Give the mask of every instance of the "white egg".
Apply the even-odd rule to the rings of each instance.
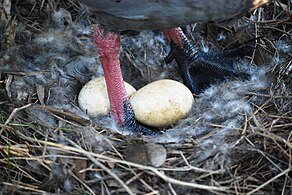
[[[110,110],[110,105],[109,101],[108,94],[104,77],[99,77],[97,78],[92,80],[85,84],[81,90],[78,97],[78,102],[79,106],[84,112],[93,117],[99,116],[103,116],[109,114]],[[126,91],[129,99],[136,91],[136,89],[129,84],[125,82]]]
[[[191,110],[194,100],[193,96],[191,92],[186,86],[179,82],[172,80],[165,79],[163,80],[159,80],[151,83],[138,90],[130,99],[135,115],[136,120],[143,124],[153,127],[158,128],[162,128],[167,127],[175,123],[184,118],[188,115]]]

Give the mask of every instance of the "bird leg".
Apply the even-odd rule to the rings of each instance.
[[[110,100],[111,114],[115,122],[119,125],[131,131],[144,134],[151,135],[157,133],[153,131],[142,126],[138,124],[134,117],[134,113],[130,103],[127,97],[126,90],[124,84],[121,70],[120,65],[119,55],[120,45],[120,38],[118,33],[112,32],[106,32],[99,26],[95,31],[94,36],[94,40],[95,46],[98,50],[99,56],[104,73],[109,99]]]
[[[198,90],[195,82],[190,72],[188,63],[193,61],[193,57],[198,53],[182,31],[181,28],[174,28],[172,29],[167,29],[163,30],[164,34],[168,41],[171,45],[171,50],[169,54],[165,59],[165,61],[167,64],[174,60],[175,59],[180,69],[181,74],[184,83],[193,93]]]
[[[172,29],[167,29],[163,31],[171,47],[169,55],[164,59],[167,64],[174,60],[176,61],[178,65],[184,82],[187,87],[194,93],[198,93],[202,91],[199,83],[205,81],[211,83],[212,79],[208,79],[204,78],[209,76],[208,72],[213,71],[219,75],[239,77],[243,78],[247,78],[250,76],[247,74],[238,72],[232,65],[235,59],[243,56],[247,54],[253,47],[249,45],[245,45],[235,49],[229,50],[222,52],[198,52],[186,37],[183,32],[180,28],[176,28]],[[199,74],[195,73],[195,77],[190,70],[191,69],[201,73]],[[206,84],[203,85],[206,86]]]

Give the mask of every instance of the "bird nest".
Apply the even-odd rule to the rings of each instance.
[[[113,123],[109,117],[97,118],[90,118],[79,109],[76,99],[81,87],[92,78],[102,75],[102,70],[92,42],[92,27],[90,18],[75,1],[45,1],[35,0],[17,1],[1,0],[0,5],[0,122],[0,194],[48,194],[52,193],[89,194],[191,194],[208,192],[218,194],[290,194],[292,187],[291,178],[292,130],[291,95],[292,42],[291,1],[281,1],[275,0],[245,17],[228,24],[196,24],[185,28],[186,33],[195,46],[201,50],[215,50],[219,51],[237,46],[251,40],[256,41],[256,47],[252,55],[237,62],[237,66],[250,73],[252,78],[245,81],[229,78],[222,82],[216,82],[203,92],[195,95],[195,102],[192,113],[185,119],[165,130],[162,135],[152,136],[144,136],[122,132]],[[160,31],[144,31],[130,35],[122,35],[121,62],[125,79],[138,89],[150,81],[166,78],[182,81],[178,73],[176,64],[164,65],[163,60],[170,49]]]

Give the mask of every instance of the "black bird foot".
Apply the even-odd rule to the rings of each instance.
[[[124,114],[125,112],[124,119],[124,123],[122,127],[126,129],[131,132],[143,134],[141,135],[148,135],[150,136],[162,134],[162,132],[153,130],[144,126],[138,122],[135,118],[135,115],[133,110],[131,106],[129,101],[125,101],[127,102],[124,102]]]
[[[246,44],[234,49],[227,50],[222,52],[201,52],[197,51],[191,43],[186,39],[184,39],[184,43],[182,48],[178,46],[173,42],[171,42],[171,50],[167,57],[166,56],[165,61],[168,65],[171,61],[175,60],[178,65],[185,85],[190,89],[192,93],[200,93],[205,88],[209,86],[215,80],[220,80],[227,76],[231,76],[243,79],[249,79],[250,75],[244,72],[238,71],[233,65],[236,60],[252,52],[254,48],[254,46]]]

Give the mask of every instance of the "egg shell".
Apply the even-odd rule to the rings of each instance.
[[[99,77],[90,81],[84,85],[80,92],[78,96],[78,103],[80,108],[86,113],[90,116],[94,117],[99,116],[103,116],[109,114],[110,110],[110,106],[108,94],[105,79],[104,77]],[[136,91],[136,89],[129,84],[125,82],[124,83],[125,85],[128,98],[130,98]]]
[[[167,127],[173,124],[186,117],[189,113],[191,111],[194,100],[193,96],[191,92],[186,86],[179,82],[173,80],[163,79],[151,83],[138,90],[130,99],[131,104],[134,111],[136,120],[143,124],[153,127],[158,128],[162,128]]]

